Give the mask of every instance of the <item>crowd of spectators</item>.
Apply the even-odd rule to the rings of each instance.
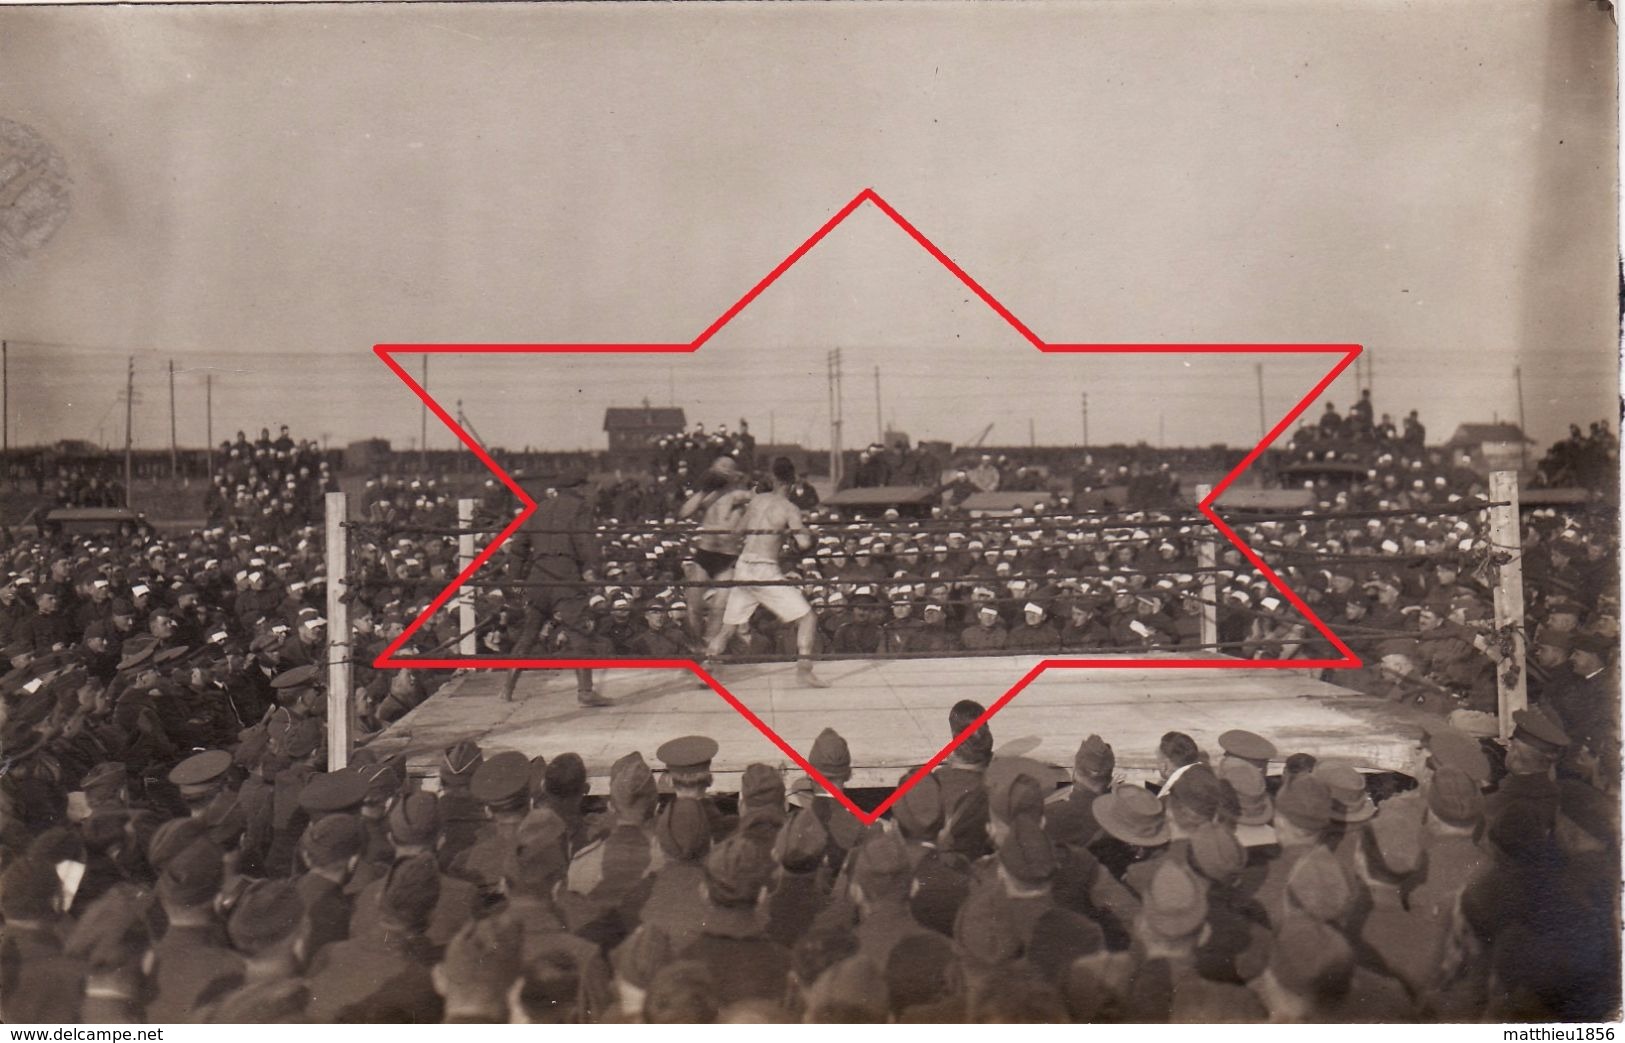
[[[230,525],[233,529],[259,537],[262,542],[276,543],[302,528],[321,523],[323,512],[322,495],[339,487],[321,447],[309,440],[293,441],[285,424],[273,440],[268,429],[262,429],[258,438],[250,442],[243,431],[238,431],[235,440],[221,442],[214,478],[205,494],[203,507],[210,527]]]
[[[69,466],[61,471],[55,481],[54,504],[59,507],[125,507],[125,486],[109,467],[89,463]]]
[[[0,757],[0,1017],[7,1021],[536,1020],[1596,1020],[1617,1008],[1618,591],[1614,519],[1606,513],[1531,511],[1520,548],[1492,546],[1479,511],[1483,479],[1408,453],[1382,477],[1326,493],[1311,515],[1237,524],[1265,559],[1369,664],[1331,679],[1414,705],[1433,722],[1410,792],[1373,804],[1358,776],[1241,738],[1207,752],[1176,732],[1162,744],[1162,796],[1115,781],[1109,743],[1088,737],[1062,791],[1052,767],[994,757],[985,729],[871,828],[813,787],[762,765],[749,770],[737,803],[708,795],[705,757],[661,749],[671,799],[632,750],[612,770],[607,807],[586,798],[584,763],[566,750],[533,762],[460,744],[441,758],[438,797],[365,748],[351,768],[327,773],[324,679],[327,574],[317,505],[333,479],[311,445],[262,438],[262,446],[240,438],[209,527],[185,535],[48,536],[6,531],[0,544]],[[1176,510],[1081,513],[1062,495],[1048,507],[990,521],[964,516],[947,500],[928,517],[848,519],[808,504],[816,545],[786,571],[819,608],[822,656],[1191,650],[1212,597],[1224,651],[1253,658],[1316,658],[1334,653],[1234,548],[1199,567],[1202,519]],[[457,573],[454,490],[428,477],[375,479],[362,494],[348,569],[359,723],[364,738],[418,705],[446,675],[368,665]],[[578,623],[600,647],[622,655],[694,655],[701,632],[689,537],[664,512],[598,519],[603,575]],[[1517,555],[1524,568],[1532,703],[1509,746],[1465,736],[1494,701],[1495,677],[1518,661],[1489,608],[1495,570]],[[475,601],[480,651],[506,652],[529,587],[502,584],[511,560],[500,548]],[[844,741],[828,732],[813,752],[814,767],[839,785],[850,769]],[[740,657],[794,653],[765,619],[730,650]],[[455,613],[440,613],[405,652],[445,651],[459,638]],[[476,517],[489,530],[512,518],[512,498],[489,482]],[[977,716],[957,706],[954,735]]]

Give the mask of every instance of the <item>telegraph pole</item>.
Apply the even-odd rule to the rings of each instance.
[[[420,417],[420,437],[419,441],[420,455],[420,471],[424,474],[428,474],[427,457],[427,401],[421,404]],[[428,353],[423,353],[422,358],[421,386],[426,394],[428,390]]]
[[[212,485],[214,476],[213,453],[214,449],[212,437],[212,372],[206,372],[206,438],[209,479]]]
[[[178,469],[178,448],[174,375],[174,366],[172,358],[168,363],[169,399],[171,427],[171,478],[177,477]]]
[[[9,451],[9,347],[6,341],[0,339],[0,451]]]
[[[874,369],[874,374],[877,444],[884,444],[884,429],[882,417],[881,381],[880,368],[877,364]]]
[[[1520,450],[1520,471],[1527,469],[1527,433],[1525,426],[1524,400],[1520,366],[1515,367],[1514,371],[1517,391],[1518,423],[1521,438],[1519,446]]]
[[[1086,391],[1081,394],[1081,406],[1082,420],[1083,448],[1087,449],[1090,443],[1089,428],[1089,412],[1088,395]]]
[[[1257,383],[1259,416],[1259,432],[1261,441],[1267,432],[1264,396],[1263,363],[1255,363],[1255,371]]]
[[[1036,435],[1035,422],[1034,418],[1029,417],[1029,437],[1030,447],[1036,447]]]
[[[830,462],[830,476],[834,487],[838,489],[841,482],[843,466],[842,453],[842,427],[841,350],[837,348],[827,353],[827,364],[831,433]]]
[[[133,477],[132,438],[134,355],[128,357],[126,397],[125,477],[125,507],[129,509]]]

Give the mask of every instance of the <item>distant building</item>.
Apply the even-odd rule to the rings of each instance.
[[[1526,446],[1535,444],[1516,424],[1496,422],[1492,423],[1468,423],[1460,425],[1452,436],[1444,445],[1458,459],[1463,455],[1468,456],[1476,469],[1485,472],[1500,470],[1518,470],[1527,464]]]
[[[641,407],[608,407],[606,411],[603,428],[608,437],[608,448],[611,453],[638,453],[649,449],[658,438],[682,433],[687,426],[684,409],[677,407],[652,407],[646,399]]]

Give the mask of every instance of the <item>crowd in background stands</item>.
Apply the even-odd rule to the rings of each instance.
[[[0,1016],[8,1021],[509,1018],[1093,1019],[1600,1018],[1617,1005],[1617,538],[1608,513],[1530,511],[1521,549],[1489,546],[1479,513],[1279,520],[1241,526],[1245,536],[1370,665],[1333,679],[1415,704],[1434,718],[1489,708],[1508,642],[1491,627],[1487,588],[1498,562],[1521,553],[1529,611],[1532,716],[1506,751],[1438,724],[1418,795],[1388,799],[1373,818],[1357,779],[1290,757],[1287,786],[1177,737],[1164,745],[1166,800],[1113,784],[1110,751],[1093,738],[1081,746],[1070,793],[1048,804],[1049,770],[996,771],[980,738],[873,830],[768,768],[749,773],[738,809],[706,798],[699,768],[664,802],[636,753],[616,764],[607,809],[588,815],[581,759],[561,750],[545,764],[447,750],[438,798],[418,792],[395,761],[323,773],[326,574],[321,531],[309,514],[327,477],[308,446],[240,448],[226,491],[246,505],[185,536],[0,536],[0,758]],[[791,573],[819,606],[826,654],[1190,647],[1203,590],[1193,552],[1201,521],[1173,511],[1082,515],[1063,496],[1050,508],[988,525],[941,508],[932,519],[851,522],[809,509],[819,542]],[[367,491],[350,569],[359,711],[364,734],[401,717],[447,675],[368,666],[455,574],[454,493],[429,479],[379,481]],[[690,541],[654,516],[601,520],[604,575],[582,617],[595,640],[633,655],[694,646],[683,567]],[[1218,563],[1221,641],[1235,654],[1273,658],[1331,653],[1232,549]],[[1443,507],[1483,497],[1483,482],[1427,453],[1397,448],[1374,479],[1327,495],[1317,512]],[[481,651],[503,652],[526,588],[480,590]],[[449,611],[419,633],[409,651],[443,650],[459,635]],[[845,744],[832,736],[813,755],[821,773],[841,782]],[[736,653],[776,652],[784,639],[768,625],[751,628]],[[505,523],[514,508],[494,483],[480,503],[483,524]]]
[[[54,497],[55,507],[125,507],[125,489],[122,481],[110,473],[110,467],[86,464],[66,467],[55,480]]]
[[[221,443],[214,479],[204,497],[204,508],[210,526],[230,525],[237,530],[253,534],[271,543],[281,540],[298,530],[323,521],[323,493],[337,490],[338,484],[320,447],[310,440],[293,441],[285,424],[276,439],[271,439],[269,429],[262,429],[258,438],[250,443],[244,431],[238,431],[235,440]]]

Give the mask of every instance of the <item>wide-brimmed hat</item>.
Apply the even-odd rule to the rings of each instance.
[[[1127,843],[1143,847],[1152,847],[1168,843],[1171,837],[1164,815],[1162,803],[1157,797],[1142,787],[1126,786],[1095,798],[1092,806],[1096,819],[1109,834]]]

